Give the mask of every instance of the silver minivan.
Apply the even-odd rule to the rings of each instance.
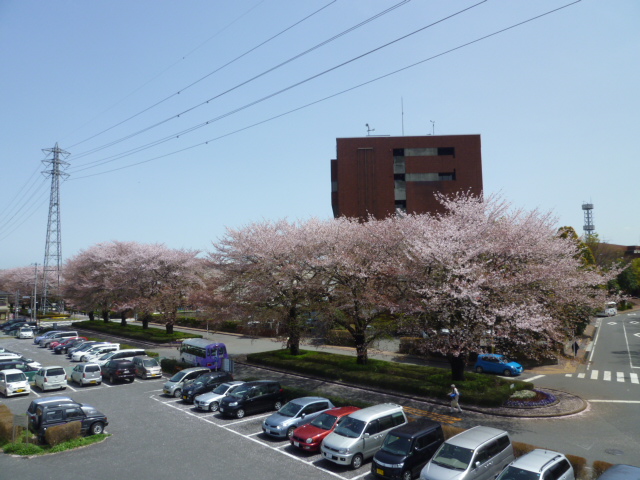
[[[387,403],[361,409],[343,418],[339,425],[322,441],[321,450],[323,458],[340,465],[349,465],[354,469],[360,468],[364,460],[373,457],[381,446],[388,432],[394,428],[407,423],[407,419],[401,405]]]
[[[513,448],[508,433],[502,430],[483,426],[476,426],[446,440],[423,469],[420,475],[420,480],[483,480],[494,479],[514,458]]]

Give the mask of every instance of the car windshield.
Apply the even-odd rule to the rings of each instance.
[[[187,372],[181,371],[179,372],[178,372],[172,377],[171,377],[169,381],[172,382],[178,382],[180,381],[186,376]]]
[[[290,417],[294,417],[302,408],[302,406],[298,404],[293,402],[289,402],[280,409],[277,413],[283,416]]]
[[[218,386],[212,391],[212,393],[217,394],[225,394],[227,391],[231,386],[228,384],[222,384]]]
[[[440,449],[433,458],[431,462],[443,467],[458,470],[466,470],[470,462],[473,455],[473,450],[445,443],[444,443]]]
[[[509,466],[501,473],[497,480],[537,480],[540,478],[540,474],[534,472],[523,470],[517,467]]]
[[[337,434],[350,438],[355,438],[359,437],[363,430],[366,424],[362,421],[349,417],[345,417],[338,427],[333,431]]]
[[[412,442],[411,438],[401,437],[392,434],[388,434],[385,439],[382,450],[389,453],[399,455],[407,455],[410,451]]]
[[[8,383],[15,382],[26,381],[26,377],[24,373],[11,373],[6,376],[7,382]]]
[[[326,430],[330,430],[334,425],[337,418],[336,416],[324,413],[316,417],[311,423],[312,426]]]

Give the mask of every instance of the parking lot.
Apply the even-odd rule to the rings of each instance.
[[[45,478],[63,478],[50,475],[51,468],[65,470],[64,479],[86,478],[86,469],[90,469],[92,478],[113,478],[123,475],[145,478],[166,478],[187,475],[193,478],[202,475],[208,478],[259,478],[263,480],[289,478],[322,479],[335,478],[347,479],[374,478],[370,473],[371,464],[367,461],[358,471],[342,467],[322,459],[320,455],[298,451],[288,441],[272,439],[262,433],[261,422],[273,412],[249,416],[240,420],[224,418],[215,413],[201,412],[177,399],[162,394],[162,386],[165,380],[136,380],[132,383],[111,383],[104,381],[101,385],[82,387],[70,383],[66,390],[42,392],[35,387],[29,397],[21,396],[1,400],[15,413],[25,413],[30,400],[43,396],[68,395],[77,401],[90,404],[107,415],[109,422],[106,432],[113,435],[104,442],[84,449],[28,459],[13,457],[6,459],[4,474],[38,476]],[[16,351],[45,365],[61,365],[69,372],[74,365],[64,356],[52,354],[50,350],[36,347],[31,340],[0,339],[0,346]],[[405,408],[408,416],[428,416],[451,424],[455,418],[414,407]],[[245,378],[241,370],[235,376],[240,379]]]

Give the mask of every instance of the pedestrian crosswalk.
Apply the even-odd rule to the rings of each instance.
[[[622,383],[629,382],[633,384],[640,384],[639,375],[636,373],[601,371],[594,369],[587,373],[565,374],[566,377],[571,377],[580,379],[601,380],[609,382],[618,382]]]

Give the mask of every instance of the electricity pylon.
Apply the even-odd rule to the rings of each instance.
[[[70,153],[60,149],[56,143],[54,147],[50,149],[43,149],[43,152],[53,154],[53,159],[46,159],[41,162],[46,166],[51,166],[51,169],[41,172],[46,176],[51,176],[51,186],[49,210],[44,258],[43,279],[42,307],[45,314],[50,306],[48,297],[50,292],[50,283],[55,283],[55,291],[59,294],[61,263],[61,233],[60,210],[60,176],[66,177],[70,176],[62,171],[70,164],[62,159],[68,157]]]

